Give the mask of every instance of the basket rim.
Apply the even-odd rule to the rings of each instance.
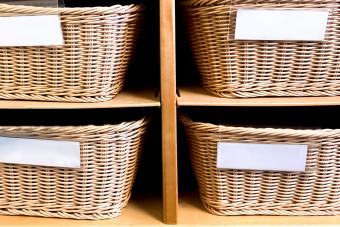
[[[340,129],[302,129],[280,128],[265,127],[263,128],[247,127],[237,126],[217,125],[215,124],[202,122],[200,121],[196,122],[192,120],[185,114],[179,114],[179,118],[186,128],[187,129],[193,129],[207,134],[210,133],[245,133],[255,135],[272,136],[276,135],[277,136],[295,136],[304,137],[308,136],[317,137],[339,137],[340,140]]]
[[[78,15],[79,14],[97,14],[120,13],[127,13],[138,12],[144,9],[143,4],[139,4],[119,5],[120,4],[110,6],[90,7],[67,7],[63,8],[43,7],[32,6],[20,5],[15,5],[1,4],[0,2],[0,12],[26,14],[44,13],[46,14],[63,13],[74,14]]]
[[[126,121],[116,124],[95,125],[91,124],[89,125],[71,126],[73,125],[67,126],[0,126],[0,129],[12,130],[14,131],[20,128],[21,129],[31,129],[35,131],[44,130],[49,129],[55,131],[63,131],[67,130],[71,132],[75,129],[75,131],[81,129],[83,133],[89,132],[93,132],[100,133],[99,131],[106,132],[107,130],[111,130],[120,131],[127,130],[127,128],[133,129],[145,126],[150,122],[150,117],[142,117],[142,118],[138,120]]]
[[[180,4],[185,6],[192,7],[203,7],[224,6],[228,6],[228,7],[232,6],[236,6],[236,5],[233,1],[234,0],[181,0]],[[273,3],[275,2],[257,4],[253,3],[246,2],[244,3],[238,3],[237,5],[252,5],[255,7],[260,5],[278,5],[281,3]],[[323,4],[337,4],[340,2],[337,0],[322,0],[324,1],[318,0],[321,2],[323,2]],[[289,0],[292,2],[290,3],[288,2],[283,4],[302,5],[299,3],[295,3],[294,0]],[[316,4],[309,0],[310,2],[303,3],[301,4],[307,5]]]

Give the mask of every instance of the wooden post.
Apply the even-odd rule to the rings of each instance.
[[[162,146],[163,180],[163,219],[166,224],[175,224],[177,221],[178,199],[177,159],[177,131],[176,90],[176,69],[175,46],[175,0],[160,0],[160,44],[161,88],[162,118]]]

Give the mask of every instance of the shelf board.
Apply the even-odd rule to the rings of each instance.
[[[145,107],[160,107],[160,102],[159,97],[156,97],[155,90],[149,89],[151,90],[143,90],[123,91],[118,94],[115,98],[109,101],[104,102],[90,103],[80,103],[58,102],[52,102],[30,101],[24,101],[4,100],[0,101],[0,109],[83,109],[106,108],[122,108]]]
[[[219,216],[208,213],[204,208],[196,194],[188,195],[181,197],[180,196],[179,205],[178,224],[183,225],[237,225],[241,226],[248,225],[340,225],[340,216]]]
[[[281,97],[259,98],[223,98],[217,97],[209,93],[200,87],[184,87],[179,89],[179,95],[177,101],[178,106],[222,106],[255,107],[278,106],[325,106],[340,105],[340,96],[332,97]]]
[[[120,217],[106,220],[100,220],[96,221],[53,218],[32,217],[22,216],[0,216],[0,226],[33,226],[37,225],[42,227],[45,226],[80,226],[78,227],[87,226],[102,226],[125,225],[156,225],[158,226],[162,224],[162,202],[161,198],[140,198],[131,200],[126,208]]]

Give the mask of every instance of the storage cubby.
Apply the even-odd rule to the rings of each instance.
[[[332,129],[338,129],[340,125],[337,119],[340,109],[336,106],[307,106],[269,107],[265,106],[259,107],[246,107],[204,106],[179,106],[179,113],[180,117],[184,114],[190,118],[195,124],[193,129],[200,130],[201,135],[205,134],[207,142],[214,137],[209,132],[213,133],[211,124],[238,127],[248,127],[260,129],[273,128],[281,128],[313,130]],[[217,225],[227,223],[242,225],[247,224],[272,224],[276,225],[289,224],[335,224],[339,223],[339,216],[269,216],[261,215],[239,216],[219,216],[211,214],[204,208],[198,192],[198,186],[189,155],[188,138],[184,130],[183,123],[178,123],[178,136],[179,180],[179,202],[178,223],[183,224],[212,224]],[[198,122],[207,123],[205,131],[200,129],[203,125]],[[199,216],[200,220],[192,220],[189,216]],[[337,182],[337,175],[335,175],[331,182]],[[268,130],[268,141],[271,134]],[[212,196],[217,191],[211,191]],[[265,133],[262,140],[266,140]],[[252,139],[249,134],[248,140]],[[214,186],[212,181],[211,190]],[[285,136],[282,135],[282,142]],[[201,165],[207,165],[207,161],[205,163]],[[207,185],[205,190],[209,190]],[[247,133],[245,129],[244,136]],[[220,179],[217,176],[216,180]],[[198,133],[196,136],[200,137]]]
[[[71,7],[107,6],[105,5],[140,3],[144,4],[145,9],[141,23],[140,35],[135,44],[135,51],[129,65],[123,89],[114,99],[103,102],[80,103],[70,102],[57,102],[10,100],[0,100],[1,125],[85,125],[89,124],[96,125],[102,125],[145,116],[150,119],[142,153],[137,171],[137,175],[133,185],[131,199],[120,217],[106,220],[93,221],[56,218],[48,218],[24,216],[0,216],[0,223],[4,225],[40,225],[44,226],[57,225],[61,226],[72,225],[78,225],[82,226],[97,225],[105,226],[139,224],[148,225],[159,224],[163,223],[162,194],[162,189],[161,128],[160,80],[159,47],[159,2],[147,0],[133,1],[103,1],[95,3],[88,1],[66,1],[66,6]],[[21,3],[16,0],[16,4]]]
[[[218,125],[243,126],[276,127],[324,129],[325,128],[336,129],[340,126],[337,116],[339,112],[339,102],[340,100],[338,96],[325,97],[273,97],[251,98],[221,98],[206,91],[201,84],[201,81],[197,65],[192,54],[192,50],[189,44],[188,33],[184,20],[183,12],[180,1],[176,1],[176,41],[177,71],[176,80],[177,106],[178,116],[184,114],[196,122],[210,123]],[[261,215],[239,216],[220,216],[209,213],[203,205],[199,195],[197,182],[190,159],[188,143],[187,137],[182,124],[178,118],[177,130],[179,195],[178,216],[178,224],[195,225],[223,225],[227,224],[238,225],[256,224],[265,225],[285,225],[290,224],[294,225],[313,224],[319,225],[328,224],[336,224],[340,223],[339,216],[271,216]],[[206,131],[211,130],[207,125]],[[213,28],[210,36],[213,37]],[[218,36],[224,36],[220,32]],[[202,0],[202,10],[204,4]],[[195,219],[190,217],[200,217]],[[221,22],[220,28],[223,26]]]

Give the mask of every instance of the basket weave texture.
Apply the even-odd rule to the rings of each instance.
[[[64,39],[64,46],[50,47],[8,47],[0,48],[0,99],[7,99],[36,100],[47,101],[88,102],[106,101],[111,99],[122,89],[129,62],[136,43],[143,9],[141,5],[134,5],[86,8],[49,8],[0,4],[0,15],[60,14]]]
[[[191,159],[195,174],[198,181],[201,199],[206,209],[213,214],[222,215],[340,215],[340,153],[339,149],[340,141],[340,130],[295,130],[291,129],[253,128],[222,126],[207,123],[195,122],[183,115],[181,119],[185,126],[190,150]],[[309,145],[305,172],[279,172],[231,170],[217,169],[217,142],[274,143],[308,144]]]
[[[189,0],[182,2],[191,48],[200,73],[203,86],[210,92],[220,97],[252,97],[275,96],[333,96],[340,95],[340,33],[339,29],[340,21],[340,0],[284,0],[280,1],[274,0]],[[234,39],[236,20],[236,13],[238,8],[297,8],[301,9],[320,8],[330,9],[330,13],[326,35],[326,40],[321,42],[309,41],[243,41]]]
[[[148,122],[147,118],[136,121],[123,123],[116,125],[94,126],[46,127],[0,127],[0,134],[8,136],[80,141],[81,153],[81,169],[75,169],[20,165],[12,164],[0,164],[0,215],[23,215],[82,219],[105,219],[119,216],[129,200],[143,143],[146,127]]]

